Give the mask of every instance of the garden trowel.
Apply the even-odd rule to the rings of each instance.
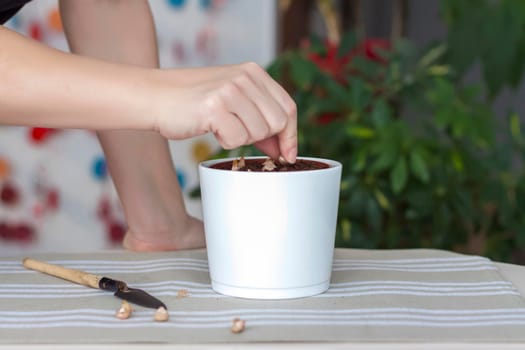
[[[99,276],[82,271],[48,263],[29,258],[24,258],[23,263],[24,267],[79,284],[93,288],[113,292],[115,296],[141,306],[157,309],[161,307],[168,308],[161,301],[142,290],[128,287],[126,283],[121,281],[115,280],[107,277]]]

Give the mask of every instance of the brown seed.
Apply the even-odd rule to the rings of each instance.
[[[245,328],[245,321],[238,318],[234,318],[232,321],[232,325],[231,330],[232,333],[237,334],[243,332]]]
[[[156,311],[154,316],[154,320],[159,322],[163,322],[168,321],[169,317],[169,315],[167,311],[164,307],[160,306]]]
[[[116,315],[117,318],[122,320],[125,319],[129,318],[131,315],[133,310],[130,304],[125,300],[123,300],[119,309],[117,310]]]
[[[183,298],[188,296],[189,294],[188,290],[186,289],[182,289],[177,292],[177,296],[175,297],[179,298]]]
[[[232,162],[232,169],[230,170],[235,171],[237,171],[241,168],[239,168],[237,159],[234,159]]]
[[[238,160],[236,159],[235,158],[232,162],[232,169],[230,170],[236,171],[240,170],[244,168],[246,164],[245,165],[245,160],[243,156]]]
[[[272,171],[277,167],[271,158],[269,158],[264,161],[262,171]]]
[[[245,165],[245,160],[244,156],[241,156],[238,163],[239,169],[240,169],[244,168],[246,164]]]
[[[284,165],[289,164],[285,159],[284,157],[280,156],[279,156],[278,160],[280,164]]]

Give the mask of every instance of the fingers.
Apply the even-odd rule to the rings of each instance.
[[[213,127],[212,131],[220,145],[225,149],[233,149],[249,143],[250,137],[247,130],[239,118],[233,114],[228,112],[223,111],[221,112],[216,112],[217,114],[215,117],[217,127]]]
[[[264,117],[258,107],[254,104],[253,99],[247,97],[246,91],[246,87],[241,87],[236,84],[230,84],[224,91],[227,110],[235,115],[243,124],[249,136],[248,142],[253,143],[268,137],[273,133],[272,128]]]
[[[248,84],[244,85],[244,80],[240,81],[240,85],[247,89],[256,100],[259,108],[269,123],[272,134],[277,134],[280,153],[288,162],[294,163],[297,155],[297,108],[295,103],[286,91],[276,81],[271,78],[267,72],[255,63],[246,63],[243,68],[249,72],[249,76],[254,76],[251,82],[256,84],[259,89],[254,89]]]
[[[253,144],[273,158],[283,157],[289,162],[294,163],[297,155],[297,112],[295,103],[282,87],[276,82],[259,66],[253,63],[248,63],[230,67],[228,75],[222,67],[220,76],[208,82],[216,87],[210,90],[204,112],[200,114],[206,122],[206,130],[214,132],[221,146],[229,149],[248,144]]]
[[[283,131],[278,134],[278,140],[280,152],[287,161],[291,163],[295,163],[297,155],[297,145],[298,141],[297,134],[297,118],[296,113],[291,114],[285,127]]]

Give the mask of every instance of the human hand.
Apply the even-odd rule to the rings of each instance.
[[[165,137],[171,139],[183,139],[212,132],[221,146],[226,149],[232,149],[244,145],[253,144],[266,154],[275,159],[282,155],[288,162],[295,162],[297,151],[297,112],[295,103],[282,87],[269,76],[264,69],[254,63],[244,63],[236,65],[188,69],[162,70],[158,78],[162,80],[160,93],[156,93],[152,100],[155,104],[151,107],[155,112],[155,128]]]

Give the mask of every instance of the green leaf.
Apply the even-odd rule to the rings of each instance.
[[[327,94],[335,100],[340,105],[344,107],[350,107],[350,102],[347,95],[347,92],[343,86],[328,76],[323,76],[320,78],[320,82],[326,89]]]
[[[372,170],[378,172],[382,171],[392,166],[396,160],[398,156],[398,152],[396,148],[394,147],[385,147],[387,148],[383,149],[379,156],[373,163],[370,168]]]
[[[420,67],[424,68],[432,65],[444,55],[446,51],[446,45],[442,44],[439,45],[434,47],[429,50],[421,59],[419,63]]]
[[[381,128],[387,125],[388,122],[391,117],[390,109],[386,103],[383,99],[379,99],[374,103],[373,108],[371,115],[372,120],[374,125],[378,128]]]
[[[520,35],[523,31],[524,20],[522,15],[517,14],[510,1],[502,1],[501,4],[491,6],[492,13],[490,19],[483,27],[483,41],[485,48],[481,56],[483,72],[492,98],[497,95],[504,85],[508,83],[508,79],[517,73],[512,71],[518,45],[520,44]],[[503,37],[505,41],[505,45],[500,45]],[[493,47],[498,47],[498,50],[494,50]]]
[[[282,57],[278,57],[268,66],[266,70],[271,77],[276,80],[279,81],[282,79],[282,75],[284,63],[284,58]]]
[[[366,204],[366,214],[367,220],[369,225],[377,230],[380,226],[381,222],[381,211],[380,207],[374,197],[369,197]]]
[[[291,60],[291,76],[293,81],[299,88],[303,89],[307,89],[311,87],[317,74],[319,73],[317,66],[312,62],[301,56],[297,56],[295,59]]]
[[[199,186],[192,189],[191,190],[188,195],[189,195],[189,198],[200,198],[201,196],[201,190],[200,186]]]
[[[525,248],[525,216],[522,216],[520,220],[517,221],[514,227],[514,229],[516,237],[516,243],[521,249]]]
[[[310,47],[310,51],[319,55],[324,56],[326,55],[326,47],[322,40],[319,36],[315,35],[311,35],[309,39]]]
[[[404,188],[407,182],[408,178],[408,174],[406,160],[403,156],[398,161],[393,169],[392,169],[390,177],[392,189],[394,193],[399,194]]]
[[[374,191],[374,195],[381,208],[384,210],[389,210],[390,208],[390,202],[388,199],[380,189],[375,189]]]
[[[433,216],[433,230],[432,235],[433,245],[436,247],[442,248],[449,232],[449,227],[451,222],[452,216],[450,210],[446,204],[442,204],[437,207],[435,212]]]
[[[449,25],[447,44],[449,49],[448,54],[449,63],[462,75],[478,60],[480,61],[484,80],[489,92],[489,97],[493,98],[498,95],[502,88],[507,85],[516,86],[522,75],[525,65],[523,58],[525,39],[524,33],[525,19],[522,1],[507,0],[499,1],[468,1],[462,0],[453,5],[448,1],[445,6]]]
[[[352,227],[351,223],[349,219],[343,219],[341,223],[342,237],[343,241],[348,243],[351,239],[351,235]]]
[[[428,68],[428,70],[429,74],[436,76],[441,76],[450,74],[451,70],[451,67],[448,65],[435,65]]]
[[[225,158],[232,156],[231,153],[234,150],[229,150],[221,148],[209,158],[210,160],[214,159],[218,159]]]
[[[429,179],[429,173],[423,154],[420,149],[415,148],[410,153],[410,166],[412,173],[424,183],[428,183]]]
[[[453,150],[450,155],[454,169],[459,172],[463,172],[464,170],[464,163],[463,158],[461,154],[458,150]]]
[[[472,219],[475,212],[472,207],[471,194],[466,189],[462,188],[458,188],[452,192],[452,199],[451,204],[454,211],[458,213],[462,218],[465,222]]]
[[[346,131],[349,136],[351,136],[355,137],[359,139],[369,139],[373,138],[376,134],[375,130],[371,128],[363,126],[357,125],[354,125],[347,127]]]
[[[367,157],[367,153],[365,149],[361,148],[357,153],[355,163],[354,161],[353,171],[355,172],[359,172],[365,168]]]
[[[521,131],[520,120],[517,114],[513,112],[510,116],[509,125],[510,123],[510,131],[513,139],[516,140],[520,140],[521,138]]]
[[[469,12],[469,6],[463,1],[452,0],[458,4],[448,6],[454,6],[454,15],[450,16],[451,21],[449,26],[447,42],[449,48],[448,57],[453,66],[457,68],[460,73],[465,72],[475,59],[482,49],[480,43],[480,30],[483,26],[487,11],[486,8],[486,2],[481,1],[474,11]]]
[[[367,194],[366,193],[362,188],[356,187],[352,193],[348,201],[349,208],[352,215],[357,217],[363,214],[367,198]]]
[[[339,47],[337,54],[339,58],[343,57],[349,53],[353,49],[354,49],[357,43],[357,36],[355,32],[356,31],[347,31],[343,36],[340,42]]]
[[[511,64],[509,68],[509,77],[508,77],[510,85],[515,88],[519,86],[523,78],[523,74],[525,67],[525,60],[522,58],[525,57],[525,32],[521,30],[521,36],[518,41],[515,54]]]
[[[355,78],[351,78],[350,81],[350,96],[351,107],[356,111],[361,112],[369,101],[370,95],[368,91],[366,91],[365,84],[363,80]]]
[[[424,217],[422,216],[432,215],[434,207],[435,202],[433,199],[432,191],[429,187],[425,186],[419,189],[415,189],[411,187],[407,189],[407,198],[409,206],[413,212],[414,215]]]
[[[376,79],[384,74],[386,67],[375,61],[373,61],[365,57],[357,55],[353,57],[349,64],[352,71],[358,71],[360,76],[366,80],[371,80]]]

